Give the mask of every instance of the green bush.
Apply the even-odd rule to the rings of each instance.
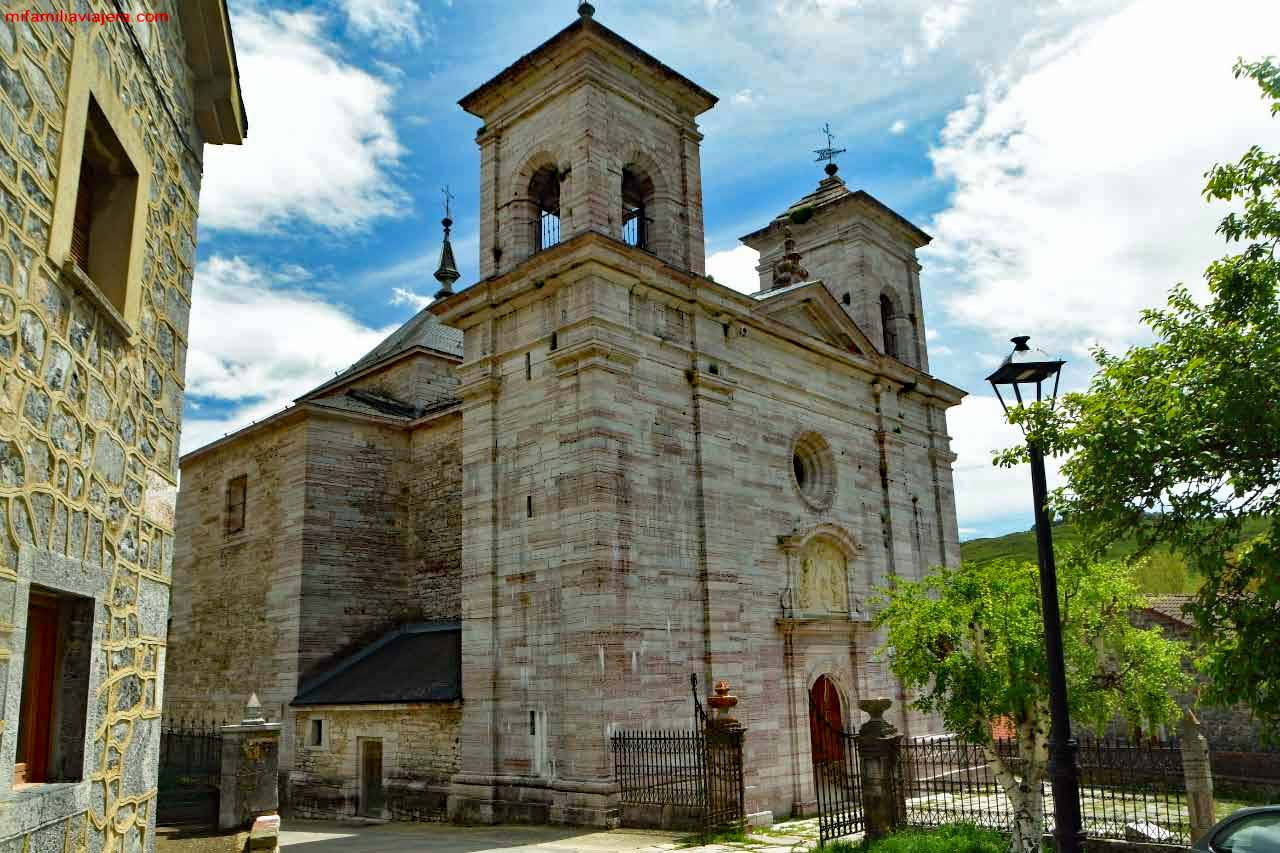
[[[820,848],[823,853],[1008,853],[1009,839],[1000,833],[965,824],[944,826],[930,831],[903,831],[874,842],[857,844],[841,841],[834,842]]]

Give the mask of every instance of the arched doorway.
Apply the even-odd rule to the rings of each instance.
[[[843,760],[843,748],[840,734],[844,729],[840,694],[833,680],[828,675],[822,675],[815,682],[810,691],[809,701],[812,757],[815,764],[821,764]]]

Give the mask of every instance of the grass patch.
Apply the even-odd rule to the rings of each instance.
[[[721,843],[735,843],[740,844],[756,842],[758,839],[752,839],[744,825],[723,828],[714,832],[697,834],[678,839],[677,844],[681,847],[691,847]]]
[[[873,842],[854,843],[845,841],[836,841],[818,848],[824,853],[1007,853],[1010,841],[1004,834],[965,824],[954,824],[927,831],[903,831]]]

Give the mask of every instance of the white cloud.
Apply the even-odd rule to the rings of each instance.
[[[951,275],[959,284],[944,304],[951,321],[990,331],[994,340],[1017,332],[1030,333],[1047,349],[1081,354],[1091,340],[1118,346],[1138,339],[1138,310],[1163,303],[1168,288],[1177,281],[1198,282],[1205,264],[1225,250],[1214,230],[1224,211],[1202,201],[1203,172],[1215,161],[1235,160],[1250,145],[1274,138],[1280,126],[1268,116],[1251,82],[1233,80],[1230,69],[1236,55],[1257,56],[1275,48],[1274,34],[1280,30],[1280,5],[1224,1],[1209,15],[1194,6],[1150,0],[1078,30],[1071,38],[1037,50],[1023,49],[948,121],[932,157],[939,176],[956,182],[952,201],[929,228],[937,237],[925,260],[935,281]]]
[[[756,268],[759,262],[759,252],[744,245],[732,249],[713,253],[706,258],[706,273],[719,283],[744,293],[754,293],[760,290],[760,280]]]
[[[986,524],[1025,514],[1028,526],[1031,522],[1032,504],[1029,465],[1010,469],[992,466],[992,451],[1020,445],[1024,440],[1020,430],[1006,422],[1004,412],[994,396],[973,394],[965,398],[961,405],[947,412],[948,431],[952,437],[951,449],[958,457],[954,465],[955,496],[959,526],[976,529]],[[1059,474],[1060,460],[1047,460],[1047,476],[1051,490],[1063,483]]]
[[[230,414],[221,418],[195,418],[185,422],[182,444],[184,452],[280,409],[294,399],[344,369],[388,335],[394,328],[372,329],[359,322],[344,309],[296,288],[294,279],[254,266],[242,259],[215,256],[200,264],[195,279],[196,298],[192,310],[187,368],[187,394],[194,398],[208,398],[235,405]]]
[[[751,105],[758,99],[751,89],[742,89],[735,93],[732,98],[733,103],[741,105]]]
[[[903,120],[900,119],[893,122],[889,129],[890,133],[896,135],[902,134],[907,128],[907,123]]]
[[[430,21],[415,0],[338,0],[347,17],[348,25],[353,31],[382,48],[393,48],[399,46],[421,46],[430,35]]]
[[[434,301],[434,297],[423,295],[401,287],[395,287],[393,290],[393,295],[390,301],[391,305],[409,305],[413,307],[415,311],[420,311],[429,305]]]
[[[964,21],[970,13],[970,3],[966,0],[946,0],[926,9],[921,18],[921,32],[925,47],[929,51],[936,50]]]
[[[260,231],[298,220],[337,230],[360,229],[379,218],[399,213],[407,203],[405,194],[396,187],[394,169],[404,152],[390,120],[394,90],[386,81],[344,61],[338,48],[326,35],[327,20],[312,12],[265,11],[251,5],[237,6],[233,17],[243,94],[251,132],[243,146],[208,146],[205,150],[205,174],[201,197],[201,225],[218,229]]]

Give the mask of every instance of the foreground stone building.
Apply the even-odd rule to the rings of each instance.
[[[848,189],[834,167],[789,209],[742,240],[760,251],[760,292],[747,296],[706,278],[697,120],[717,99],[596,21],[586,3],[573,23],[460,102],[480,120],[480,281],[460,291],[446,232],[438,299],[370,354],[284,412],[183,457],[167,699],[174,712],[236,714],[251,689],[287,721],[282,781],[294,812],[610,824],[618,818],[608,739],[613,728],[690,725],[689,674],[729,681],[742,701],[748,810],[785,815],[813,808],[808,703],[812,694],[854,724],[857,698],[902,692],[875,655],[868,600],[874,586],[959,560],[946,411],[963,393],[929,375],[917,253],[930,237],[867,193]],[[899,702],[897,725],[912,736],[939,730]]]
[[[247,132],[226,8],[220,0],[157,0],[146,9],[166,18],[134,28],[120,22],[37,21],[22,12],[55,12],[50,2],[1,2],[0,43],[0,517],[0,851],[152,850],[178,462],[177,458],[203,144],[239,144]],[[118,11],[110,1],[62,3],[63,13],[108,15]]]

